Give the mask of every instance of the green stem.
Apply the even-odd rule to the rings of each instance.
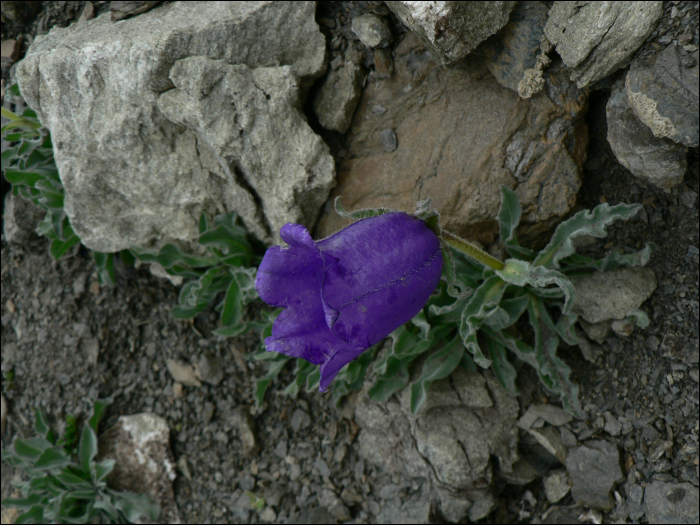
[[[451,247],[464,254],[470,258],[479,262],[496,270],[500,270],[504,268],[504,263],[477,247],[465,240],[443,229],[441,233],[440,238]]]

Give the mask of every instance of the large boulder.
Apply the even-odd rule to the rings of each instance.
[[[661,1],[631,1],[625,2],[603,1],[588,2],[587,1],[554,2],[545,29],[546,38],[553,44],[566,65],[572,68],[571,78],[581,88],[588,86],[629,64],[634,53],[651,33],[663,12]]]
[[[113,23],[108,13],[81,25],[52,29],[48,35],[38,37],[16,70],[22,94],[52,133],[56,160],[66,192],[65,209],[77,234],[87,247],[108,253],[132,246],[158,246],[177,241],[190,250],[196,250],[197,222],[203,212],[214,215],[237,210],[250,230],[263,241],[278,241],[277,229],[289,220],[311,226],[334,181],[333,163],[328,149],[311,131],[299,110],[301,91],[326,70],[325,40],[315,21],[315,3],[241,2],[167,2],[137,17]],[[191,93],[182,115],[164,114],[177,96],[183,104],[186,90],[196,85],[206,90],[200,94]],[[185,71],[196,72],[188,57],[199,57],[210,77],[185,79]],[[224,66],[238,64],[245,66],[232,72]],[[240,94],[230,91],[235,84],[245,88]],[[159,99],[175,87],[175,92],[159,104]],[[222,135],[232,141],[223,145]],[[216,77],[227,85],[216,85]]]
[[[545,71],[545,90],[525,101],[514,92],[500,85],[480,61],[469,57],[457,66],[443,68],[433,62],[417,38],[410,32],[395,51],[395,74],[389,79],[367,84],[347,135],[347,155],[338,166],[338,183],[317,228],[318,237],[327,236],[349,223],[332,212],[332,198],[340,195],[346,209],[377,207],[413,210],[417,201],[430,197],[440,213],[443,227],[486,244],[493,242],[498,231],[496,218],[500,203],[500,184],[514,188],[523,206],[522,240],[526,241],[561,219],[573,208],[580,183],[580,166],[584,160],[587,138],[586,127],[581,118],[586,106],[586,96],[568,80],[566,69],[553,67]]]

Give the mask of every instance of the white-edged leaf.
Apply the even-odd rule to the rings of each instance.
[[[563,311],[568,312],[575,296],[575,290],[573,284],[565,275],[558,271],[547,268],[543,266],[535,266],[528,262],[516,259],[507,259],[505,266],[502,270],[496,270],[495,273],[507,283],[522,287],[528,284],[535,287],[543,288],[551,284],[556,284],[563,292],[565,296],[565,301]]]
[[[501,239],[508,252],[512,257],[523,260],[531,261],[535,256],[535,252],[529,249],[520,246],[517,240],[515,231],[520,222],[521,216],[521,207],[517,195],[511,189],[502,184],[500,188],[501,194],[501,206],[499,212],[498,219]]]

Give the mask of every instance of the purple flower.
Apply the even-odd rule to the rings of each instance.
[[[320,390],[324,392],[342,367],[416,315],[425,304],[441,278],[442,260],[439,239],[422,220],[402,212],[392,212],[358,221],[324,240],[314,242],[305,226],[289,223],[281,227],[280,234],[289,247],[274,246],[268,249],[257,273],[255,287],[262,299],[270,305],[285,308],[273,324],[272,336],[265,339],[266,350],[304,359],[320,366]]]

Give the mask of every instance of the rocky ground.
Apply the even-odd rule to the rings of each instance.
[[[280,393],[293,373],[286,369],[270,390],[262,407],[255,406],[252,380],[264,371],[245,357],[260,342],[256,334],[227,341],[212,334],[219,316],[211,308],[191,322],[174,320],[168,311],[177,303],[178,288],[144,269],[117,264],[117,285],[113,288],[99,287],[93,260],[85,248],[77,247],[57,262],[49,257],[46,241],[32,233],[38,217],[29,208],[17,224],[19,244],[2,241],[2,391],[9,410],[2,438],[4,447],[16,436],[31,436],[34,408],[41,407],[60,430],[66,415],[86,416],[95,397],[112,397],[103,425],[109,428],[121,415],[152,411],[166,419],[171,431],[171,448],[178,472],[173,491],[184,523],[296,522],[408,523],[420,519],[443,521],[426,481],[386,472],[358,456],[358,432],[352,404],[336,410],[328,395],[301,393],[295,400]],[[594,362],[584,359],[578,349],[560,350],[580,387],[587,419],[554,422],[561,440],[534,439],[534,433],[521,430],[519,451],[538,470],[536,479],[524,485],[500,483],[497,507],[481,521],[492,523],[673,522],[697,516],[698,464],[698,332],[699,190],[698,148],[690,148],[684,182],[665,191],[636,178],[618,163],[606,139],[606,106],[613,81],[600,83],[590,95],[588,112],[589,144],[577,206],[589,209],[602,202],[642,202],[645,208],[632,221],[612,226],[609,237],[585,248],[602,254],[614,248],[632,252],[653,241],[658,247],[649,264],[660,286],[643,307],[652,320],[650,326],[624,337],[612,333],[592,348]],[[648,58],[668,46],[697,42],[697,2],[664,2],[664,18],[638,53]],[[87,2],[41,2],[43,8],[24,22],[3,23],[2,40],[44,33],[55,24],[64,25],[80,17]],[[373,9],[398,24],[380,3],[343,2],[319,12],[319,21],[332,47],[333,37],[347,33],[352,17]],[[551,401],[525,366],[521,373],[520,415]],[[197,365],[202,373],[200,387],[175,382],[166,362],[171,359]],[[343,135],[319,130],[339,160],[344,154]],[[2,498],[11,494],[10,480],[21,475],[2,463]],[[570,476],[576,489],[557,500],[554,496]],[[266,505],[260,512],[252,507],[248,491],[264,498]],[[608,498],[614,498],[608,513],[590,509]],[[108,2],[93,2],[98,13],[108,8]],[[559,454],[559,443],[569,449],[568,459]],[[3,63],[3,80],[10,73]],[[259,305],[247,313],[255,317]]]

